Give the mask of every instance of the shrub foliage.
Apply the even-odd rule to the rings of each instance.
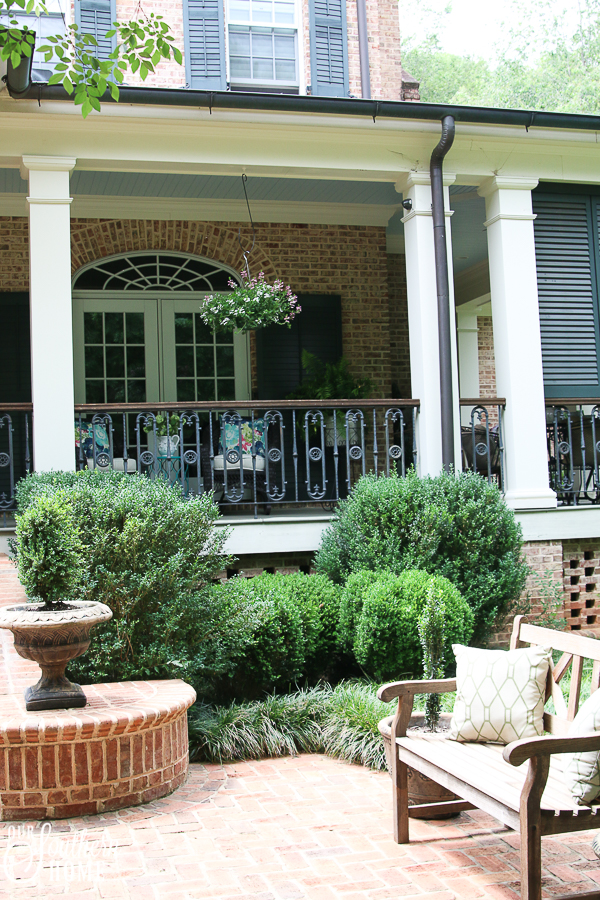
[[[49,496],[41,496],[17,519],[16,538],[19,547],[18,562],[18,575],[30,600],[41,600],[48,606],[64,601],[73,589],[81,575],[79,561],[82,548],[79,531],[65,494],[61,491]]]
[[[221,680],[221,692],[230,692],[237,697],[256,697],[265,691],[286,689],[303,679],[315,680],[327,671],[335,657],[337,620],[339,612],[339,588],[324,576],[299,574],[277,575],[266,574],[250,579],[234,578],[215,589],[219,592],[230,593],[245,600],[248,605],[262,605],[266,613],[257,627],[252,640],[241,646],[230,674],[229,684]]]
[[[355,571],[387,569],[397,574],[406,569],[420,569],[446,577],[458,588],[474,612],[474,640],[484,643],[495,620],[523,590],[528,570],[521,553],[522,534],[513,514],[506,506],[496,486],[488,484],[483,477],[469,473],[420,478],[411,471],[406,477],[380,477],[368,475],[360,479],[349,498],[339,505],[336,517],[325,533],[315,561],[316,569],[341,584]]]
[[[357,623],[354,645],[355,656],[367,675],[381,681],[396,680],[405,677],[423,677],[423,655],[418,626],[431,590],[443,602],[445,609],[444,643],[447,649],[446,658],[452,659],[451,643],[468,643],[473,627],[473,613],[455,586],[441,576],[432,576],[423,571],[408,570],[397,576],[392,573],[381,573],[366,592]]]
[[[32,474],[18,484],[18,528],[40,505],[59,501],[68,507],[81,536],[79,580],[71,586],[71,598],[103,601],[113,610],[113,619],[100,627],[87,654],[70,664],[69,674],[84,683],[106,680],[182,677],[201,689],[213,678],[230,669],[232,656],[242,642],[249,641],[265,610],[229,592],[215,591],[211,578],[230,561],[222,552],[226,533],[213,527],[220,513],[207,495],[184,501],[179,488],[144,476],[84,471],[80,473]],[[19,567],[27,548],[18,538],[16,550]]]

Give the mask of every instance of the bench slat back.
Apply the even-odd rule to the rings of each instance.
[[[563,735],[567,733],[569,724],[574,719],[579,707],[584,659],[593,659],[593,668],[591,689],[592,693],[600,687],[600,641],[596,639],[574,634],[570,632],[561,632],[527,623],[523,616],[517,616],[514,621],[510,647],[514,649],[526,644],[548,647],[562,652],[562,656],[554,667],[549,671],[546,698],[552,697],[555,709],[555,715],[544,713],[544,725],[547,731],[556,735]],[[570,670],[569,702],[565,702],[560,685],[561,680]]]

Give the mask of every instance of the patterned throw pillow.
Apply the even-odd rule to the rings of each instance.
[[[580,804],[589,804],[600,795],[600,750],[563,755],[563,770],[565,782],[575,801]],[[568,736],[589,734],[600,730],[600,690],[596,690],[582,706],[570,726],[568,732]]]
[[[542,735],[546,679],[551,659],[551,649],[536,646],[509,651],[490,651],[453,644],[457,665],[457,692],[449,736],[452,740],[506,743],[520,739]]]
[[[225,447],[227,451],[234,450],[240,451],[240,426],[241,428],[241,449],[242,455],[252,456],[252,434],[254,430],[254,441],[257,457],[265,457],[264,437],[264,418],[254,419],[254,429],[252,428],[252,420],[248,418],[241,418],[241,425],[230,422],[223,423],[221,418],[221,431],[218,448],[218,454],[223,455],[223,432],[225,439]]]

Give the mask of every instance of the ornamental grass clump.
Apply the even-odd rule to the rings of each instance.
[[[250,277],[246,272],[242,272],[240,285],[231,279],[228,283],[232,290],[225,293],[216,293],[205,298],[200,314],[207,326],[216,331],[238,331],[243,333],[275,324],[291,326],[292,321],[301,310],[297,297],[292,291],[291,287],[279,279],[272,284],[267,283],[263,271],[256,277]]]

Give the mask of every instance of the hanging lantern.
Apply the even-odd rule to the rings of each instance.
[[[270,284],[261,271],[256,278],[251,276],[249,265],[249,257],[255,245],[256,233],[251,213],[245,183],[248,177],[243,173],[242,183],[253,233],[253,242],[249,250],[244,248],[241,241],[241,228],[238,233],[238,239],[244,259],[244,268],[241,274],[241,284],[229,279],[230,292],[213,294],[206,297],[200,314],[206,324],[215,331],[235,331],[246,332],[274,324],[291,326],[292,321],[301,310],[297,297],[292,291],[291,287],[279,279]]]

